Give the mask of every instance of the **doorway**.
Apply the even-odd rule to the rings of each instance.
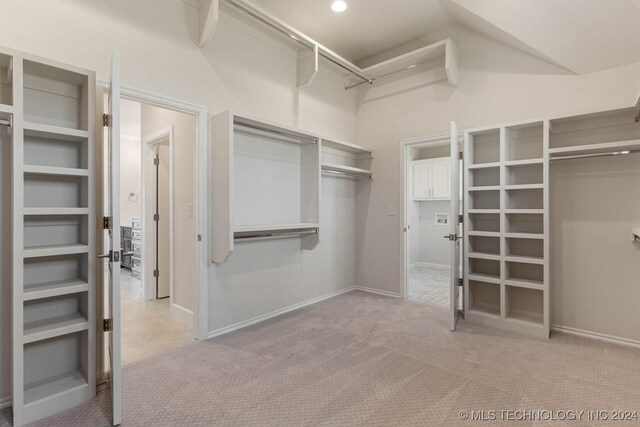
[[[197,289],[197,229],[194,205],[197,198],[195,168],[196,131],[197,121],[195,115],[171,110],[132,99],[121,99],[120,170],[121,195],[120,203],[122,259],[121,268],[122,290],[121,294],[122,314],[122,363],[127,364],[173,348],[191,343],[194,339],[194,317]]]
[[[459,240],[461,236],[458,231],[452,232],[452,227],[459,231],[458,220],[461,213],[462,178],[460,173],[456,184],[452,176],[453,162],[461,165],[458,155],[458,145],[452,150],[450,134],[436,137],[403,142],[404,176],[404,195],[405,237],[403,245],[403,281],[405,298],[418,303],[441,307],[446,310],[452,308],[452,277],[461,277],[461,272],[458,266],[456,275],[452,275],[452,265],[457,265],[463,248],[456,249],[458,256],[454,259],[451,241],[451,237]],[[454,312],[461,308],[456,301]],[[458,214],[454,213],[458,205]],[[452,159],[453,151],[456,156]]]

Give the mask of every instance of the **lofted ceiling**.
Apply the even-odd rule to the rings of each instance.
[[[640,0],[346,0],[349,8],[343,13],[335,13],[329,8],[333,0],[254,0],[291,25],[356,64],[380,54],[445,29],[460,25],[579,74],[584,74],[633,63],[640,62]]]

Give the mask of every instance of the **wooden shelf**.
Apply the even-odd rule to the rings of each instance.
[[[25,248],[23,252],[24,258],[32,258],[52,256],[68,255],[88,253],[89,251],[89,246],[80,244],[70,244],[72,245],[49,246],[38,247],[32,248]]]
[[[23,208],[23,215],[33,216],[54,215],[86,215],[90,214],[90,208]]]
[[[640,150],[640,140],[629,140],[625,141],[620,141],[604,143],[580,145],[554,148],[549,148],[549,154],[552,159],[557,157],[583,155],[601,154],[605,153],[623,151],[636,150]]]
[[[29,301],[39,299],[84,292],[89,291],[89,284],[81,279],[75,279],[77,280],[46,282],[33,284],[24,287],[23,296],[23,301]]]
[[[30,122],[24,122],[24,130],[26,135],[31,135],[46,138],[62,140],[77,141],[87,141],[89,138],[89,131],[67,128]]]
[[[539,281],[520,279],[507,279],[505,282],[507,285],[516,287],[532,289],[543,290],[543,282]]]
[[[75,313],[68,315],[61,316],[54,318],[49,318],[38,321],[31,322],[24,324],[24,332],[23,343],[26,344],[44,340],[60,336],[83,331],[88,329],[89,323],[87,319],[80,313]]]
[[[495,168],[499,168],[501,164],[500,162],[489,162],[491,163],[486,163],[472,164],[468,165],[468,169],[473,170],[478,169]]]
[[[501,256],[498,254],[483,253],[477,252],[469,252],[468,255],[469,258],[477,259],[496,260],[500,260]]]
[[[2,104],[0,104],[0,113],[14,114],[14,107],[10,105]]]
[[[543,164],[544,160],[542,159],[527,159],[523,160],[517,160],[505,161],[504,164],[507,167],[528,166],[529,165]]]
[[[505,261],[532,264],[537,264],[541,265],[545,263],[543,258],[533,257],[521,256],[511,255],[507,255],[509,256],[505,256]]]
[[[542,313],[536,314],[532,314],[524,312],[516,311],[509,314],[506,319],[508,321],[516,322],[530,324],[533,326],[537,326],[543,329]]]
[[[468,276],[468,280],[473,281],[483,282],[496,284],[500,284],[501,280],[499,276],[488,275],[484,274],[475,273],[473,274],[469,274]]]
[[[353,154],[360,155],[365,155],[369,158],[372,157],[373,151],[364,147],[354,144],[348,142],[340,141],[326,139],[322,138],[321,143],[323,148],[326,147],[348,152]],[[357,158],[365,158],[359,156]]]
[[[39,166],[35,165],[26,165],[23,167],[24,173],[31,174],[51,175],[68,176],[89,176],[89,169],[64,168],[60,167]]]
[[[468,190],[470,192],[491,191],[495,191],[500,190],[501,187],[499,186],[481,186],[479,187],[469,187]]]
[[[234,232],[243,232],[241,233],[250,232],[277,231],[292,229],[314,229],[319,228],[319,223],[296,223],[294,224],[279,224],[257,225],[238,226],[234,227]]]
[[[523,233],[513,232],[504,233],[506,238],[527,239],[536,239],[543,240],[544,238],[544,234],[532,233]]]
[[[500,213],[500,209],[468,209],[468,213],[471,214],[498,214]]]
[[[505,186],[505,190],[509,191],[516,190],[527,190],[538,189],[542,189],[544,188],[544,184],[519,184],[517,185],[507,185]]]
[[[350,175],[363,178],[371,178],[371,171],[364,169],[353,167],[334,164],[322,164],[321,168],[323,171],[336,172],[342,174]]]
[[[26,408],[48,398],[52,398],[83,388],[88,387],[87,381],[81,371],[77,370],[65,374],[50,378],[44,381],[40,381],[36,383],[26,385],[24,393],[24,402]]]
[[[469,309],[469,312],[473,315],[488,317],[498,319],[500,319],[500,314],[496,314],[495,310],[497,308],[499,312],[499,307],[488,307],[490,306],[485,307],[477,305]]]
[[[505,214],[542,214],[544,213],[544,209],[508,209],[504,210]]]
[[[496,232],[478,231],[468,231],[467,235],[469,236],[484,237],[500,237],[500,232]]]

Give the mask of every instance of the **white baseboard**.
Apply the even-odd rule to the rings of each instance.
[[[602,341],[615,344],[633,347],[640,348],[640,341],[594,332],[582,330],[580,329],[558,325],[552,325],[551,328],[554,331],[561,332],[569,334]]]
[[[355,289],[358,290],[375,294],[396,298],[400,298],[400,294],[388,291],[380,290],[373,288],[366,287],[362,286],[355,286]]]
[[[187,309],[175,303],[171,305],[170,310],[172,317],[182,322],[187,324],[193,328],[194,322],[193,323],[194,315],[193,311]]]
[[[446,270],[450,270],[450,265],[441,264],[431,263],[419,261],[413,264],[421,264],[431,268],[441,269]]]
[[[5,396],[7,397],[0,398],[0,410],[3,409],[7,408],[11,406],[11,397],[9,396]]]
[[[278,310],[244,321],[215,330],[208,332],[207,339],[209,339],[235,331],[270,319],[307,306],[350,292],[356,289],[354,286],[342,289],[292,305],[288,307]]]

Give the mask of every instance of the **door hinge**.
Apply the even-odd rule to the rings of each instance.
[[[463,152],[459,152],[459,160],[463,160]]]
[[[105,230],[109,230],[111,225],[111,217],[103,217],[103,229]]]
[[[154,158],[154,165],[157,166],[159,165],[159,158]]]
[[[153,219],[156,222],[158,222],[160,218],[159,214],[154,214]]]
[[[108,332],[112,331],[113,327],[113,319],[111,318],[107,318],[109,319],[103,319],[103,330],[104,332]]]
[[[113,123],[112,115],[110,114],[105,114],[107,113],[103,114],[103,126],[106,127],[112,127]]]
[[[197,236],[197,241],[200,242],[202,241],[202,237],[199,233]]]
[[[459,278],[458,280],[458,284],[459,286],[463,286],[464,284],[464,280],[463,278]]]
[[[458,311],[458,316],[461,317],[464,321],[465,319],[465,311],[461,309],[459,310]]]
[[[160,277],[159,276],[159,272],[160,274],[159,270],[154,270],[153,275],[156,278]]]
[[[464,216],[463,215],[459,215],[458,218],[458,223],[462,224],[464,220]]]

